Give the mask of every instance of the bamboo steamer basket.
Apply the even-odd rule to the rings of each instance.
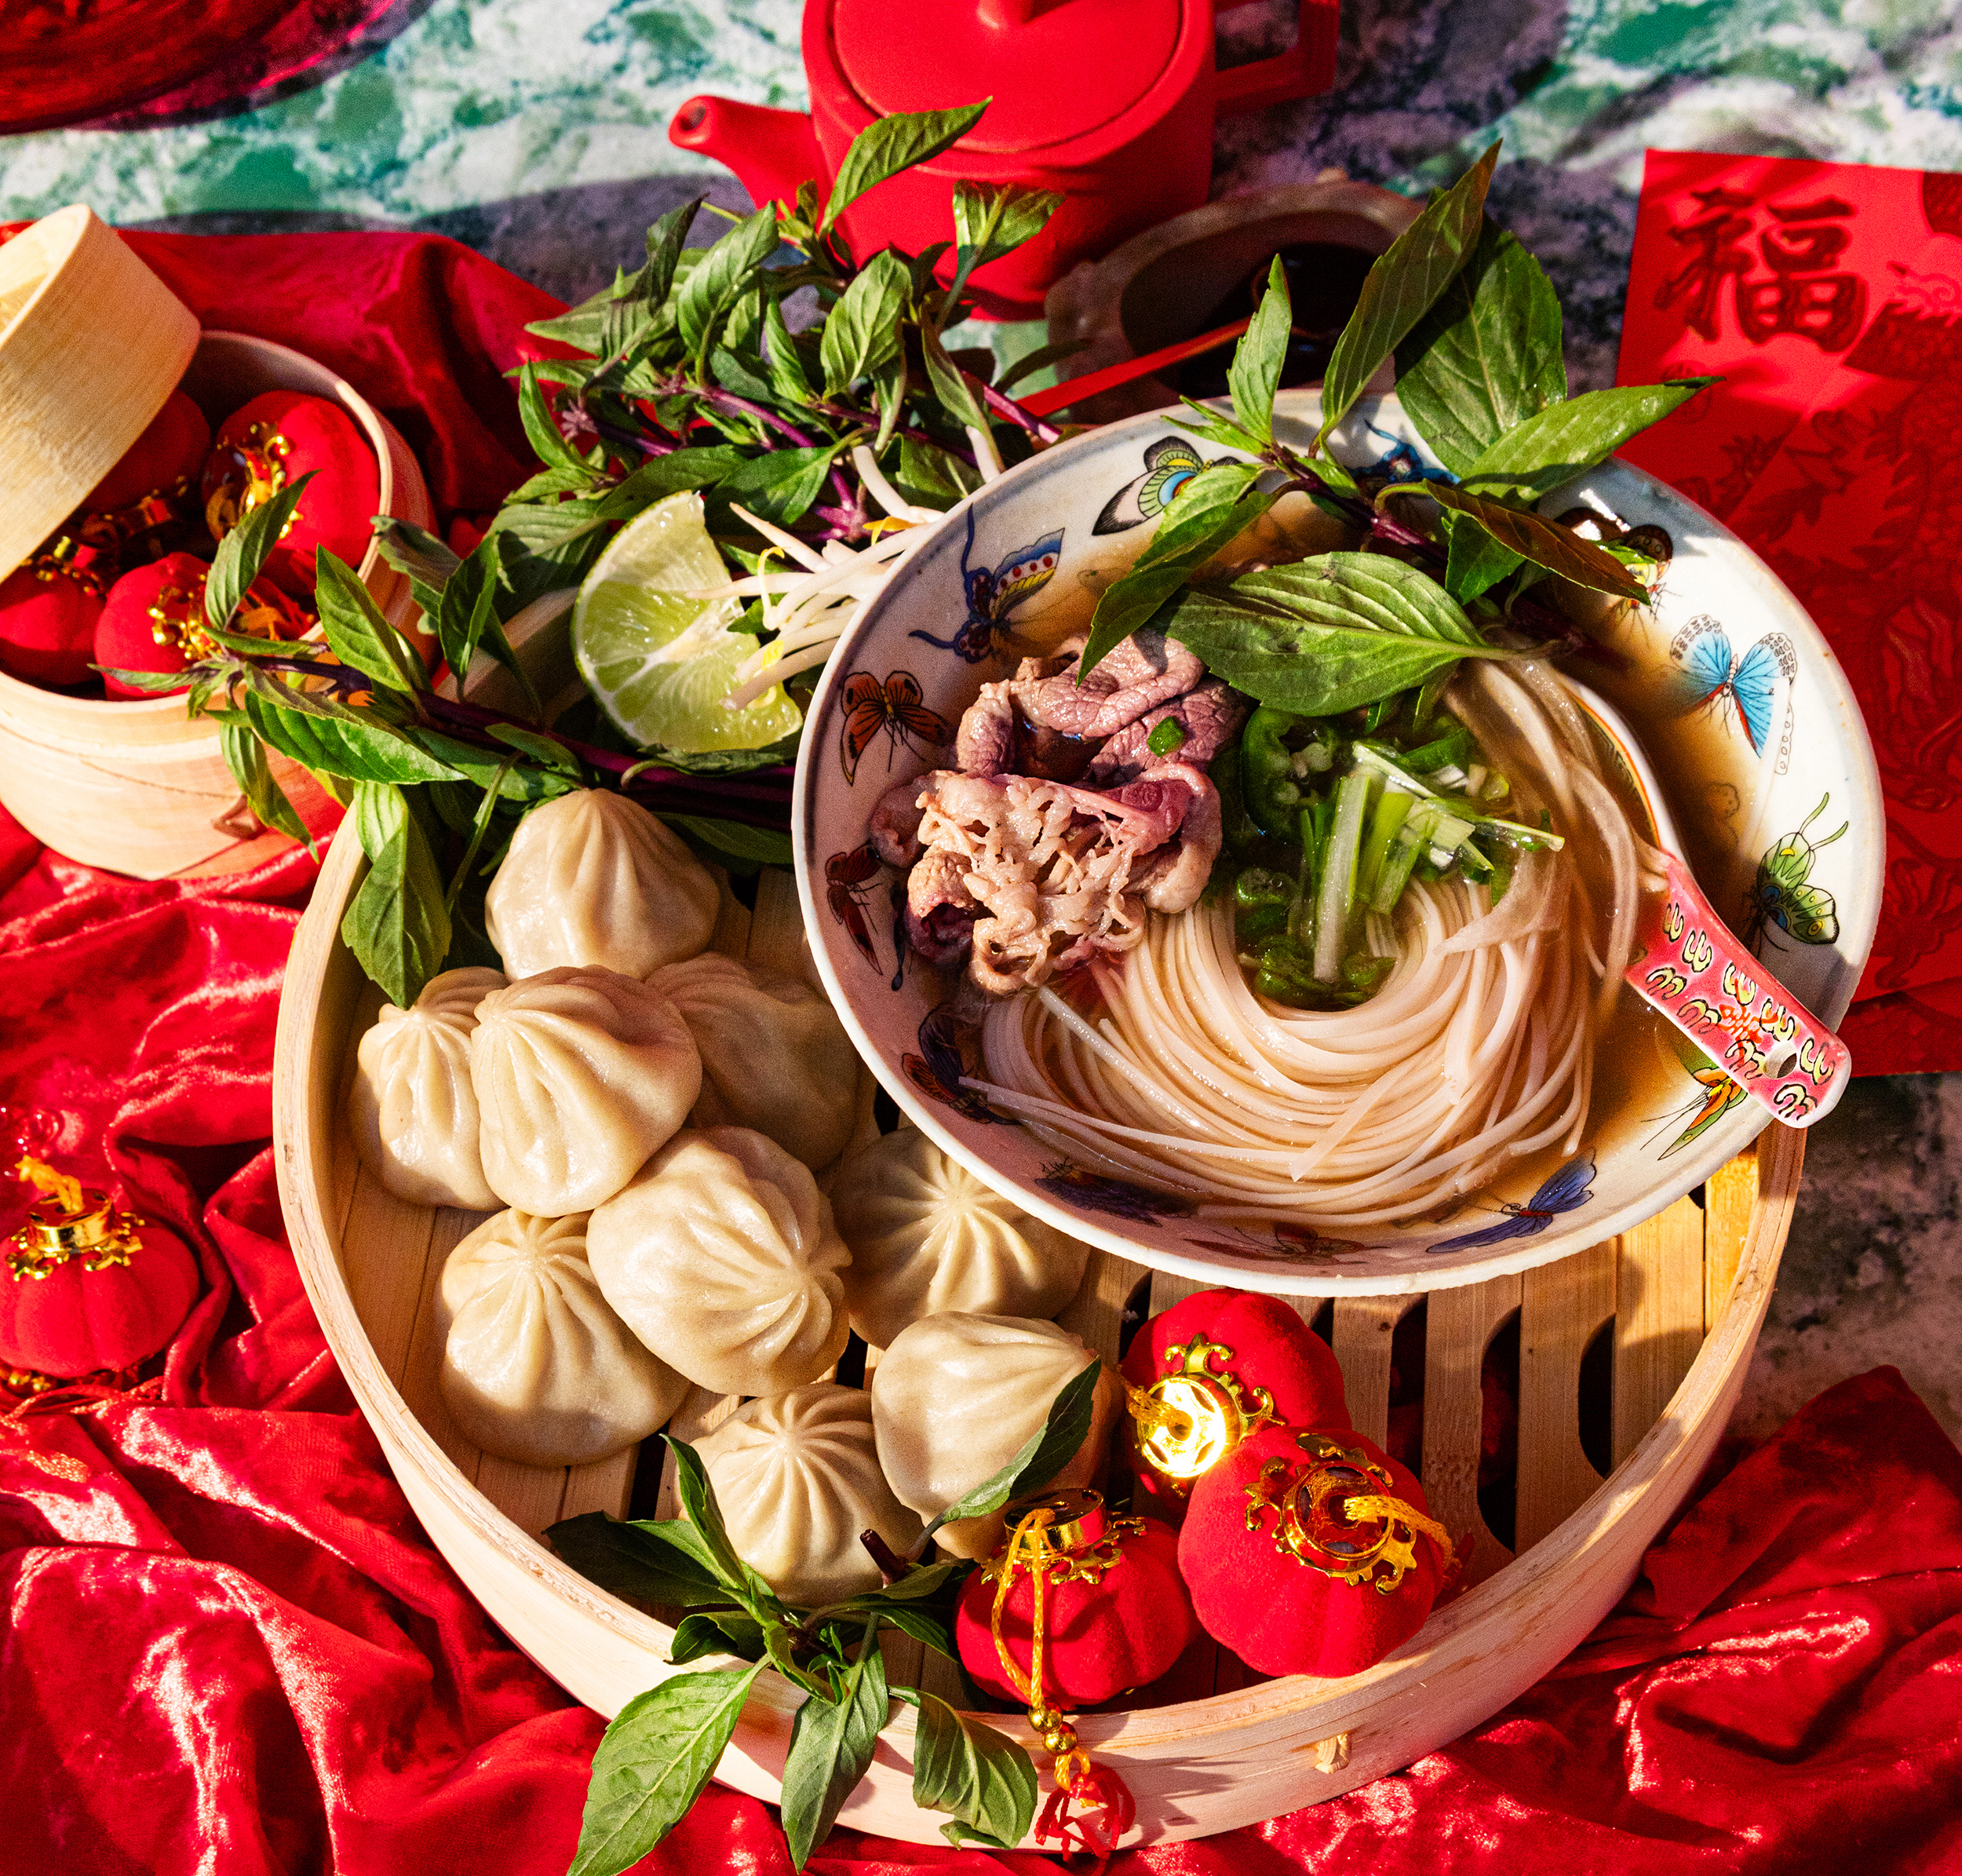
[[[337,402],[358,425],[377,458],[381,511],[427,529],[435,520],[421,472],[403,439],[350,384],[292,348],[239,333],[199,330],[191,313],[86,208],[60,210],[0,246],[0,576],[9,571],[60,525],[181,384],[213,426],[257,393],[283,388]],[[259,828],[224,761],[216,723],[187,718],[181,695],[114,700],[66,695],[0,673],[0,803],[42,843],[74,860],[140,878],[230,870],[256,863],[292,843]],[[370,546],[357,571],[385,615],[407,631],[418,618],[407,582]],[[325,800],[305,771],[274,755],[271,766],[304,816]],[[30,484],[53,493],[22,495]]]
[[[1397,1652],[1352,1679],[1253,1681],[1236,1659],[1202,1639],[1153,1694],[1172,1703],[1086,1714],[1078,1723],[1085,1747],[1120,1772],[1139,1802],[1136,1841],[1169,1841],[1217,1833],[1330,1798],[1406,1765],[1483,1721],[1551,1669],[1607,1614],[1632,1582],[1643,1553],[1693,1488],[1730,1418],[1764,1315],[1800,1182],[1803,1135],[1775,1126],[1705,1187],[1623,1236],[1545,1267],[1424,1297],[1296,1300],[1304,1316],[1323,1311],[1356,1427],[1380,1443],[1386,1433],[1392,1331],[1410,1308],[1427,1306],[1422,1478],[1434,1516],[1474,1538],[1468,1589]],[[439,1393],[432,1301],[443,1260],[480,1215],[415,1206],[388,1195],[359,1165],[342,1115],[356,1044],[381,1002],[338,939],[339,922],[366,863],[354,842],[337,841],[294,943],[279,1016],[273,1119],[282,1203],[301,1274],[334,1352],[429,1537],[509,1637],[573,1695],[607,1716],[669,1674],[669,1625],[603,1592],[563,1564],[537,1535],[556,1520],[596,1509],[625,1515],[638,1454],[567,1469],[523,1467],[477,1451],[450,1422]],[[1515,1554],[1492,1535],[1478,1509],[1482,1360],[1492,1338],[1517,1313],[1521,1353]],[[841,1821],[906,1841],[936,1843],[939,1819],[911,1802],[912,1711],[899,1708]],[[1059,1319],[1113,1360],[1123,1310],[1136,1292],[1156,1312],[1199,1286],[1092,1250],[1079,1295]],[[768,1670],[760,1677],[717,1776],[740,1790],[775,1801],[798,1695]],[[791,875],[766,871],[751,914],[725,891],[714,948],[811,976]],[[1601,1336],[1612,1341],[1612,1474],[1603,1480],[1582,1449],[1577,1406],[1583,1359]],[[946,1663],[895,1636],[886,1643],[892,1676],[960,1700]],[[669,1429],[693,1440],[738,1404],[695,1390]],[[990,1723],[1037,1749],[1021,1718],[990,1714]],[[657,1500],[661,1516],[676,1512],[671,1459]],[[862,1132],[871,1132],[870,1076],[862,1081]]]

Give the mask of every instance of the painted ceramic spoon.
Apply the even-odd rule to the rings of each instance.
[[[1665,888],[1644,896],[1637,924],[1635,956],[1625,976],[1637,994],[1715,1061],[1727,1076],[1779,1119],[1795,1127],[1809,1126],[1833,1109],[1851,1076],[1851,1059],[1843,1042],[1781,985],[1720,918],[1676,851],[1679,841],[1654,776],[1628,725],[1606,701],[1576,685],[1585,706],[1617,746],[1646,796],[1665,866]]]

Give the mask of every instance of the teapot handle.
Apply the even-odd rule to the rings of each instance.
[[[1300,0],[1296,42],[1288,51],[1269,58],[1216,71],[1213,79],[1216,110],[1222,111],[1253,109],[1326,91],[1334,82],[1340,0]],[[1216,13],[1247,3],[1247,0],[1214,0]]]

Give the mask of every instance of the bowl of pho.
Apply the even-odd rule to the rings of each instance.
[[[1627,1228],[1694,1188],[1771,1121],[1723,1071],[1726,1033],[1692,1042],[1628,987],[1639,896],[1654,889],[1657,847],[1676,852],[1764,971],[1829,1025],[1842,1017],[1873,938],[1884,841],[1877,772],[1857,705],[1821,634],[1768,568],[1709,514],[1612,458],[1480,510],[1477,476],[1446,467],[1417,396],[1360,395],[1326,427],[1320,390],[1271,391],[1258,411],[1155,412],[1062,442],[990,481],[946,519],[838,645],[809,714],[793,813],[803,909],[819,971],[856,1042],[907,1119],[1013,1201],[1081,1240],[1195,1279],[1277,1293],[1385,1294],[1470,1283],[1554,1260]]]

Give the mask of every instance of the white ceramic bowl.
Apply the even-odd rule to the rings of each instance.
[[[914,1122],[997,1189],[1073,1235],[1134,1261],[1205,1281],[1281,1293],[1383,1294],[1468,1283],[1548,1262],[1625,1230],[1697,1187],[1767,1124],[1763,1109],[1695,1079],[1704,1060],[1656,1024],[1652,1060],[1623,1063],[1597,1095],[1582,1148],[1595,1168],[1584,1201],[1563,1213],[1525,1217],[1537,1181],[1503,1176],[1439,1224],[1358,1228],[1339,1246],[1256,1239],[1162,1195],[1089,1174],[960,1087],[961,1038],[943,1009],[954,980],[897,953],[892,872],[870,863],[866,818],[887,787],[952,759],[910,719],[862,706],[873,685],[899,701],[908,677],[948,738],[982,683],[1007,674],[1020,654],[999,644],[1003,622],[1023,644],[1052,643],[1082,626],[1095,594],[1132,560],[1150,535],[1147,451],[1182,433],[1156,412],[1073,439],[1008,473],[947,518],[835,650],[811,709],[797,772],[793,824],[800,893],[816,962],[844,1022],[881,1081]],[[1550,516],[1584,505],[1666,534],[1672,555],[1650,610],[1619,609],[1595,631],[1618,662],[1577,672],[1617,707],[1634,733],[1705,892],[1788,987],[1829,1024],[1841,1018],[1871,946],[1880,906],[1885,838],[1877,768],[1857,703],[1822,636],[1784,586],[1745,545],[1704,511],[1639,470],[1610,462],[1547,498]],[[1436,469],[1393,396],[1361,403],[1334,434],[1335,454],[1352,469]],[[1727,688],[1698,699],[1697,677],[1727,660],[1731,671],[1770,677],[1770,703],[1745,715]],[[1300,447],[1319,422],[1317,392],[1282,392],[1279,427]],[[862,703],[849,721],[845,690],[856,676]],[[1481,1235],[1488,1241],[1439,1252],[1434,1245]],[[1782,844],[1786,856],[1767,874],[1761,863]]]

